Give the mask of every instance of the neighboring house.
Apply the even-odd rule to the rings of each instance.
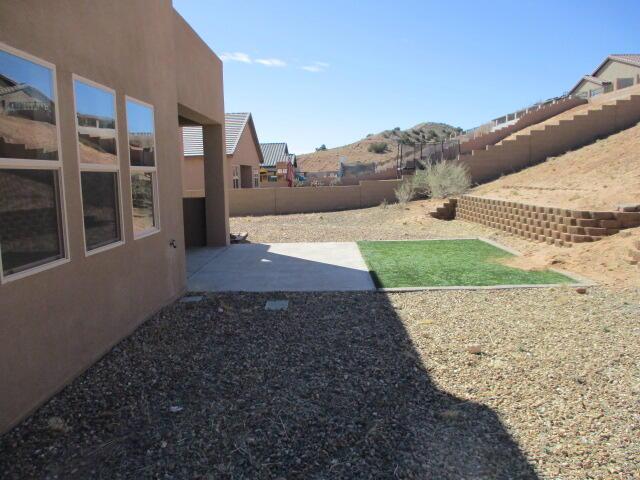
[[[260,146],[263,154],[264,160],[260,174],[260,181],[263,186],[292,186],[296,176],[297,160],[296,155],[288,153],[288,147],[286,143],[282,142],[278,143],[261,143]]]
[[[76,377],[154,313],[183,294],[186,288],[185,253],[181,182],[181,140],[178,132],[181,125],[204,125],[206,202],[206,244],[222,247],[230,242],[225,186],[225,161],[222,63],[172,7],[170,0],[115,0],[97,3],[75,0],[48,2],[36,0],[4,0],[0,1],[0,245],[0,338],[0,433],[10,428]]]
[[[259,188],[260,168],[263,161],[263,156],[251,113],[225,113],[225,122],[226,155],[228,167],[226,181],[228,188]],[[182,132],[183,140],[184,162],[183,194],[185,198],[195,198],[204,197],[204,178],[202,127],[183,127]]]
[[[640,84],[640,54],[612,54],[607,57],[596,69],[591,75],[586,75],[579,80],[569,93],[573,95],[577,95],[589,97],[638,84]]]

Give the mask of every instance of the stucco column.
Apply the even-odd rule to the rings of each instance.
[[[226,183],[227,173],[227,162],[225,162],[225,150],[223,125],[203,125],[204,178],[205,182],[205,201],[207,246],[225,246],[230,243],[229,232],[229,219],[228,196]]]

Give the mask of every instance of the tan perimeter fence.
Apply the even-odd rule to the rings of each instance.
[[[280,188],[268,188],[238,189],[229,191],[229,204],[230,216],[252,216],[320,212],[364,208],[378,205],[384,201],[395,202],[395,191],[401,180],[393,180],[383,180],[361,181],[358,185]]]

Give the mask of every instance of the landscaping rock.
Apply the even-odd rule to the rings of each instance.
[[[481,345],[477,344],[471,344],[466,346],[466,351],[471,354],[478,355],[482,353],[482,349]]]

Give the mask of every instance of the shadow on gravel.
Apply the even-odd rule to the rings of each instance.
[[[0,477],[5,478],[300,478],[347,478],[494,479],[537,478],[536,473],[495,413],[487,407],[459,399],[434,386],[401,322],[384,294],[364,293],[210,295],[199,303],[177,303],[163,310],[17,428],[0,439]],[[288,311],[263,311],[265,300],[276,298],[291,300]]]

